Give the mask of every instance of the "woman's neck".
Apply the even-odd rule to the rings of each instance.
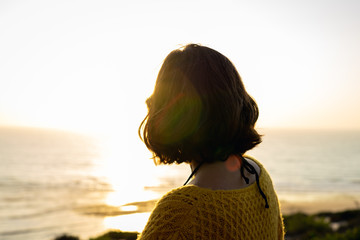
[[[205,188],[216,190],[228,190],[244,188],[248,186],[244,180],[241,176],[240,171],[241,161],[239,157],[232,154],[225,162],[220,161],[212,163],[203,163],[196,173],[190,184],[200,187]],[[245,171],[245,176],[249,178],[249,184],[253,183],[256,180],[254,175],[250,174]],[[257,172],[259,173],[260,169],[254,161],[248,160],[249,163],[254,166]],[[195,163],[191,163],[191,167],[192,171],[196,168],[197,164]]]

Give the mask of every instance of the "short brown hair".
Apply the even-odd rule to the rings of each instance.
[[[243,154],[261,142],[261,137],[254,128],[256,122],[258,118],[258,108],[256,102],[247,94],[238,72],[230,60],[220,53],[210,48],[194,44],[189,44],[182,48],[172,51],[165,59],[157,77],[154,92],[147,100],[148,113],[139,128],[139,134],[153,155],[156,162],[165,164],[189,162],[205,162],[223,161],[233,154]]]

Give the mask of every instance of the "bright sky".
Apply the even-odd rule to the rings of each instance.
[[[329,0],[295,1],[196,1],[192,0],[172,1],[167,0],[139,1],[106,0],[102,1],[77,0],[65,1],[44,1],[1,0],[0,5],[0,125],[21,125],[97,131],[108,131],[114,128],[121,129],[133,134],[146,112],[144,101],[151,94],[158,69],[165,56],[180,44],[200,43],[220,51],[234,62],[249,92],[259,104],[260,114],[258,126],[263,127],[332,128],[360,128],[360,1],[333,1]]]

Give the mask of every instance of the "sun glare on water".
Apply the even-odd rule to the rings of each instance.
[[[144,145],[136,135],[127,139],[116,131],[111,134],[104,137],[99,141],[101,155],[96,170],[96,175],[104,177],[106,182],[110,184],[112,191],[108,192],[103,200],[109,211],[103,221],[105,229],[116,229],[141,232],[145,225],[149,216],[151,210],[156,200],[160,197],[159,193],[145,190],[145,186],[157,186],[158,180],[153,171],[156,167],[151,159],[151,155]]]
[[[119,136],[113,136],[103,140],[101,149],[102,155],[102,163],[98,170],[101,175],[105,176],[107,180],[111,185],[114,191],[109,194],[106,199],[106,204],[111,205],[123,205],[132,202],[149,200],[156,197],[155,195],[144,191],[144,184],[155,184],[156,178],[150,170],[155,167],[150,158],[151,156],[148,150],[145,148],[140,140],[136,141],[132,141],[132,139],[125,140]]]

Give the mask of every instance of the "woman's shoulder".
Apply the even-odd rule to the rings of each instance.
[[[169,214],[173,216],[178,215],[182,215],[187,212],[191,210],[196,203],[197,200],[195,196],[191,194],[187,193],[186,189],[184,188],[178,188],[172,190],[164,195],[157,203],[154,210],[153,209],[153,213],[159,212]]]
[[[163,195],[160,199],[156,204],[154,209],[153,209],[151,218],[157,221],[165,218],[167,222],[176,222],[179,220],[189,217],[194,209],[196,209],[196,205],[199,199],[198,194],[191,188],[187,186],[176,188]]]
[[[173,189],[167,193],[158,201],[157,206],[161,206],[163,205],[177,207],[181,206],[181,208],[188,208],[196,204],[196,203],[199,199],[199,193],[193,188],[189,186],[184,186]]]
[[[196,199],[191,193],[188,193],[187,188],[181,187],[172,190],[163,196],[158,202],[152,212],[149,219],[147,224],[139,239],[189,239],[185,236],[191,228],[191,222],[193,218],[192,212],[195,209]]]

